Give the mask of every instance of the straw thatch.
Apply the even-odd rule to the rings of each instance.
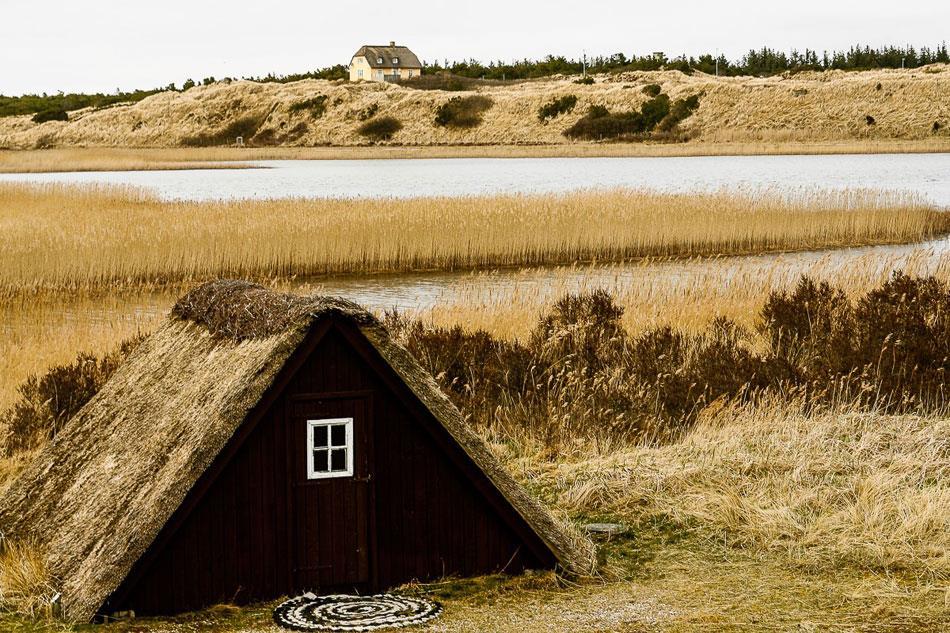
[[[206,284],[181,299],[166,322],[140,345],[101,390],[21,474],[0,501],[0,529],[5,536],[36,542],[61,590],[65,616],[78,620],[89,620],[124,579],[135,562],[145,552],[188,493],[261,398],[314,323],[328,317],[343,318],[356,325],[370,343],[544,541],[565,569],[580,574],[593,569],[592,545],[559,523],[518,485],[463,422],[463,418],[424,369],[394,340],[374,317],[352,302],[328,297],[305,298],[276,293],[246,282],[222,281]]]
[[[395,67],[417,69],[421,69],[422,65],[415,53],[405,46],[397,46],[393,43],[389,45],[363,45],[352,57],[364,57],[372,68],[388,68]],[[399,62],[393,63],[393,59],[397,59]]]

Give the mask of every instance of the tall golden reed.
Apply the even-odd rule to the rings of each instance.
[[[145,191],[96,186],[6,184],[0,185],[0,298],[49,291],[129,288],[204,280],[217,277],[286,278],[297,276],[528,266],[652,257],[758,253],[918,241],[948,230],[950,217],[913,196],[862,191],[827,192],[807,191],[793,195],[708,193],[678,194],[620,190],[541,195],[504,195],[483,197],[361,200],[321,200],[287,199],[265,201],[163,202]]]

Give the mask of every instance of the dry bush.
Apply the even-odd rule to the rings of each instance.
[[[541,317],[525,343],[495,339],[487,332],[428,326],[390,314],[388,321],[395,334],[429,370],[473,423],[491,428],[508,437],[528,437],[558,455],[580,437],[609,442],[661,442],[676,438],[692,426],[702,410],[716,401],[755,400],[773,395],[796,394],[814,406],[829,406],[845,401],[852,406],[889,413],[922,413],[946,410],[945,376],[950,367],[950,332],[948,326],[950,287],[933,278],[913,278],[896,272],[885,284],[859,299],[854,308],[842,292],[804,278],[792,293],[774,292],[761,311],[764,349],[757,349],[753,333],[721,317],[697,334],[687,334],[666,325],[631,337],[622,327],[623,308],[604,290],[561,298]]]
[[[0,610],[33,619],[50,619],[56,615],[57,592],[43,557],[34,546],[26,542],[17,542],[6,539],[0,535]]]
[[[45,374],[29,376],[17,389],[17,399],[11,408],[0,413],[0,428],[2,435],[0,446],[3,456],[9,457],[16,453],[35,449],[54,437],[76,412],[92,398],[142,338],[137,337],[124,342],[115,350],[99,356],[81,352],[73,363],[51,367]]]

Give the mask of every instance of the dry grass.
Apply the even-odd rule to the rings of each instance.
[[[630,535],[603,545],[613,580],[566,587],[542,573],[511,579],[492,577],[402,588],[427,593],[445,605],[445,615],[421,630],[444,631],[761,631],[822,630],[918,632],[946,630],[950,609],[947,559],[950,512],[950,431],[947,420],[831,413],[807,417],[788,405],[758,409],[722,409],[711,413],[683,442],[660,448],[617,447],[606,452],[590,446],[559,464],[535,457],[533,447],[506,442],[495,447],[512,469],[561,508],[579,516],[620,520],[635,527]],[[102,631],[121,633],[146,630],[179,633],[202,631],[278,632],[271,623],[270,604],[247,608],[219,607],[175,618],[125,621],[103,626]],[[0,626],[26,633],[49,630],[49,624],[0,617]],[[23,564],[3,561],[11,574]]]
[[[831,570],[848,567],[912,578],[937,587],[950,588],[950,420],[945,418],[897,417],[835,410],[806,415],[787,402],[769,406],[713,409],[682,441],[658,448],[621,449],[574,463],[535,466],[537,476],[558,493],[557,505],[577,513],[608,513],[639,522],[660,519],[739,549],[772,553],[809,570]]]
[[[0,150],[0,173],[32,173],[55,172],[171,170],[193,169],[242,168],[247,166],[235,161],[243,159],[214,158],[208,153],[192,149],[162,150],[137,150],[113,148],[67,148],[59,149],[19,151]],[[221,165],[221,159],[233,161]]]
[[[393,116],[405,125],[389,142],[395,145],[511,145],[570,144],[561,133],[585,114],[591,104],[603,105],[616,112],[637,109],[647,97],[640,91],[644,85],[658,83],[673,100],[702,93],[700,108],[682,127],[685,134],[695,140],[747,143],[852,142],[895,139],[948,141],[947,112],[939,107],[950,96],[950,72],[945,65],[925,69],[854,72],[799,73],[788,77],[715,77],[697,73],[690,77],[676,71],[638,72],[598,76],[594,85],[575,85],[570,77],[554,77],[536,81],[479,89],[495,103],[480,126],[469,129],[442,128],[434,124],[435,109],[453,97],[474,94],[424,91],[388,84],[334,82],[314,80],[283,84],[244,81],[196,87],[182,93],[162,92],[134,104],[72,112],[68,122],[33,123],[28,116],[0,118],[0,147],[20,149],[87,146],[124,147],[174,147],[191,137],[225,134],[237,121],[252,120],[260,143],[280,143],[304,147],[365,145],[367,141],[358,134],[360,112],[375,105],[379,116]],[[549,100],[570,94],[578,97],[576,109],[545,124],[537,120],[537,109]],[[316,121],[306,112],[294,111],[294,105],[319,96],[326,96],[327,111]],[[247,142],[256,142],[250,128],[242,134]],[[865,116],[875,116],[876,125],[867,126]],[[943,128],[934,134],[933,123],[940,122]]]
[[[296,276],[545,265],[583,261],[617,261],[631,258],[756,253],[919,241],[948,231],[950,216],[909,195],[851,191],[833,193],[807,192],[792,195],[704,193],[666,194],[622,190],[534,196],[521,195],[400,200],[289,200],[205,202],[163,202],[145,192],[117,187],[0,184],[0,217],[5,228],[0,236],[0,299],[46,292],[128,288],[206,280],[215,277],[285,278]]]
[[[28,543],[15,542],[6,540],[0,534],[0,610],[14,613],[30,618],[51,618],[54,612],[56,590],[49,573],[45,566],[44,559],[35,548]]]
[[[245,148],[227,147],[195,148],[123,148],[105,147],[32,150],[0,150],[0,173],[20,173],[247,168],[251,161],[274,160],[358,160],[379,159],[623,157],[678,157],[701,156],[874,154],[950,152],[950,138],[939,137],[915,140],[893,139],[869,139],[838,141],[807,141],[765,135],[754,141],[729,140],[729,134],[719,134],[715,140],[679,143],[587,143],[528,145],[402,145]]]

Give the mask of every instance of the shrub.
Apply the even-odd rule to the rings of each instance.
[[[272,128],[268,128],[260,130],[250,139],[250,144],[256,146],[273,146],[288,143],[295,141],[304,135],[309,131],[309,127],[306,123],[301,121],[288,130],[284,131],[278,131]]]
[[[667,95],[661,94],[643,103],[639,111],[612,113],[604,106],[592,106],[587,115],[563,132],[567,137],[591,140],[624,138],[642,136],[651,132],[670,112],[670,102]]]
[[[293,114],[301,112],[309,112],[312,119],[317,119],[322,117],[326,110],[327,95],[319,95],[312,98],[292,104],[287,110]]]
[[[921,401],[945,402],[947,379],[950,368],[950,287],[935,278],[912,278],[898,271],[879,288],[871,291],[858,301],[856,306],[853,332],[855,353],[854,368],[864,370],[864,374],[876,387],[875,392],[887,401],[885,407],[906,410]]]
[[[202,132],[193,136],[186,137],[181,140],[181,145],[194,147],[221,145],[234,143],[237,136],[248,140],[254,137],[266,117],[258,115],[247,115],[237,119],[215,132],[210,133]]]
[[[798,368],[801,376],[806,382],[827,381],[836,375],[847,373],[854,364],[851,336],[854,325],[854,317],[852,307],[843,291],[834,289],[826,282],[817,283],[808,278],[802,278],[791,292],[777,291],[771,292],[762,309],[760,331],[768,342],[771,355],[786,359],[789,364]]]
[[[379,107],[378,103],[375,102],[364,108],[357,113],[357,119],[361,121],[366,121],[374,117],[378,113]]]
[[[568,113],[572,111],[576,105],[578,100],[576,96],[572,94],[553,99],[540,107],[538,113],[539,120],[543,123],[560,115]]]
[[[586,375],[591,376],[615,361],[625,341],[625,334],[620,321],[624,311],[609,293],[601,289],[590,293],[566,295],[555,303],[548,314],[541,317],[530,337],[530,347],[539,357],[549,363],[554,363],[568,357],[572,359]]]
[[[86,353],[79,354],[73,363],[54,367],[41,376],[30,376],[17,389],[18,400],[12,407],[1,414],[5,432],[2,449],[4,454],[8,456],[18,451],[32,449],[53,438],[75,413],[89,401],[142,339],[137,337],[121,344],[119,348],[102,356]]]
[[[381,141],[388,140],[404,126],[396,118],[389,116],[384,116],[369,120],[362,124],[358,129],[358,134],[376,141]]]
[[[595,83],[593,77],[589,76],[586,76],[573,81],[573,83],[581,85],[592,85]]]
[[[660,85],[655,83],[643,86],[642,91],[645,94],[651,97],[655,97],[662,93],[662,89]]]
[[[64,109],[58,108],[52,108],[54,109],[49,109],[38,112],[32,117],[32,121],[36,123],[42,123],[50,121],[68,121],[68,114]]]
[[[946,372],[950,369],[950,288],[935,278],[912,278],[896,271],[880,288],[872,290],[854,304],[844,294],[825,283],[818,284],[806,278],[790,293],[772,293],[762,310],[763,330],[769,342],[769,354],[796,368],[798,382],[816,397],[831,389],[844,390],[860,404],[876,406],[885,410],[906,411],[923,404],[945,401]]]
[[[399,85],[418,90],[440,90],[452,92],[474,90],[480,87],[506,85],[512,83],[511,81],[473,78],[456,75],[445,72],[421,75],[410,79],[404,79],[397,82]]]
[[[934,121],[933,125],[932,126],[932,131],[935,133],[939,132],[939,131],[942,127],[941,123],[938,121]]]
[[[564,296],[542,315],[525,343],[496,339],[484,331],[466,332],[460,328],[434,328],[389,314],[386,323],[433,375],[473,424],[500,426],[508,434],[528,434],[555,451],[575,437],[613,440],[660,441],[677,436],[693,424],[701,410],[715,401],[757,398],[769,394],[802,393],[814,404],[848,403],[896,412],[938,410],[946,404],[946,374],[950,367],[950,287],[932,278],[913,279],[897,272],[888,282],[853,303],[840,289],[804,277],[791,291],[772,293],[762,308],[759,330],[765,346],[761,348],[750,332],[723,318],[715,319],[703,332],[689,335],[664,326],[630,337],[621,326],[622,308],[604,291]]]
[[[435,115],[435,125],[440,126],[458,128],[470,128],[478,126],[482,120],[482,114],[493,106],[493,102],[489,97],[481,95],[472,95],[465,97],[455,97],[437,107]]]
[[[664,94],[660,94],[642,104],[640,112],[642,121],[643,132],[647,132],[651,131],[670,113],[671,107],[670,100],[668,96]]]
[[[669,132],[673,130],[684,120],[692,115],[699,105],[699,95],[693,95],[684,99],[679,99],[674,102],[670,108],[668,114],[659,122],[659,130],[663,132]]]
[[[874,117],[870,115],[866,115],[865,118],[866,125],[871,126],[876,124],[876,121]]]

